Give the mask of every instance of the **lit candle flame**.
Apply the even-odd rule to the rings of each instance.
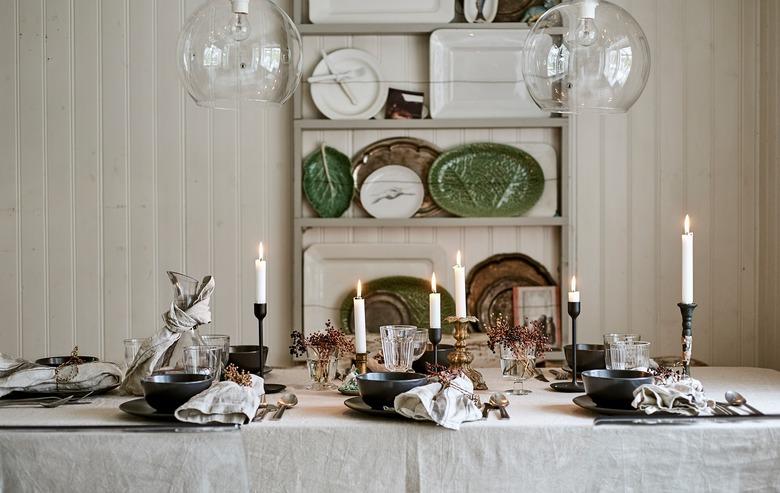
[[[259,260],[264,260],[264,250],[263,243],[261,242],[259,242],[258,252],[259,256]]]
[[[436,276],[434,272],[432,275],[431,281],[431,285],[432,293],[436,293],[437,291],[437,287]]]
[[[686,235],[690,233],[690,220],[689,215],[686,214],[684,222],[684,232]]]
[[[460,250],[457,251],[456,260],[456,265],[459,266],[461,265],[461,254]]]
[[[575,292],[577,291],[576,286],[576,276],[572,276],[571,281],[571,292]]]
[[[361,298],[362,290],[362,285],[360,280],[358,280],[357,285],[357,298]]]

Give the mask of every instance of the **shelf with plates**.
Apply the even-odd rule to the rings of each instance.
[[[495,119],[487,118],[465,119],[418,119],[396,120],[389,119],[357,120],[302,119],[294,120],[294,129],[299,130],[380,129],[421,129],[476,128],[560,128],[568,126],[569,118],[553,117],[533,117],[529,118],[517,118]]]
[[[445,30],[472,31],[482,48],[519,46],[529,25],[519,22],[469,24],[458,17],[452,22],[310,24],[308,0],[293,0],[293,16],[307,48],[303,86],[293,97],[293,221],[293,327],[305,326],[304,312],[314,310],[319,316],[331,316],[324,308],[306,297],[304,288],[317,279],[304,259],[322,246],[359,248],[365,257],[380,259],[391,249],[394,255],[420,255],[415,249],[423,247],[437,252],[438,272],[446,279],[448,269],[441,267],[451,261],[456,247],[465,248],[464,253],[473,265],[495,252],[525,252],[548,266],[557,280],[568,278],[570,265],[574,258],[570,213],[573,184],[571,178],[570,150],[575,122],[564,116],[554,116],[528,110],[526,100],[505,97],[515,85],[507,83],[515,74],[491,75],[504,85],[491,92],[500,103],[473,110],[461,107],[439,94],[439,118],[413,119],[369,119],[362,107],[353,112],[367,118],[358,119],[349,112],[333,111],[345,103],[322,90],[316,95],[306,77],[324,75],[332,72],[327,63],[345,64],[349,51],[366,51],[375,61],[356,63],[361,60],[354,52],[348,56],[368,82],[370,74],[378,74],[375,80],[402,90],[424,92],[427,108],[432,109],[431,85],[437,81],[458,81],[464,66],[453,72],[452,64],[462,62],[463,43],[469,41]],[[480,142],[513,146],[530,153],[548,171],[552,169],[553,199],[545,202],[546,211],[531,212],[532,216],[494,217],[412,217],[376,218],[362,205],[360,196],[353,196],[343,217],[319,217],[304,193],[304,161],[323,144],[341,153],[355,166],[355,156],[372,146],[394,139],[429,143],[438,152]],[[442,66],[448,72],[432,76],[428,70],[433,61],[432,42],[450,63]],[[416,166],[426,160],[425,152],[414,155]],[[321,49],[330,54],[331,62],[322,62]],[[567,340],[568,321],[563,319],[563,340]],[[517,105],[517,113],[505,111],[510,105]],[[361,86],[352,85],[352,92],[359,95]],[[339,282],[330,282],[329,287],[340,290]],[[386,268],[379,261],[374,270]],[[416,278],[422,274],[410,268]]]
[[[358,218],[299,218],[295,220],[296,226],[300,229],[334,227],[371,227],[375,228],[390,227],[457,227],[480,226],[484,227],[521,226],[563,226],[567,224],[567,219],[559,216],[553,217],[524,217],[484,217],[474,218],[452,217],[439,217],[392,219],[364,217]]]

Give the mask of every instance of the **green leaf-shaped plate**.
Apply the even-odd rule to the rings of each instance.
[[[441,154],[431,166],[428,177],[429,192],[435,202],[443,209],[455,215],[463,217],[508,217],[521,215],[533,207],[541,196],[544,188],[544,174],[538,162],[526,152],[512,146],[492,143],[475,143],[457,147]]]
[[[391,276],[371,280],[365,283],[363,295],[366,306],[366,324],[368,332],[379,332],[379,325],[412,325],[422,328],[429,327],[429,304],[430,280],[407,276]],[[340,309],[340,326],[353,334],[353,299],[356,293],[353,289],[342,301]],[[449,333],[451,324],[447,324],[444,319],[455,312],[455,303],[449,292],[439,286],[438,291],[441,295],[442,328]]]
[[[354,183],[352,174],[351,162],[348,156],[333,148],[323,145],[318,149],[305,158],[303,165],[303,186],[304,192],[310,204],[320,217],[329,218],[340,217],[348,208],[352,199]]]

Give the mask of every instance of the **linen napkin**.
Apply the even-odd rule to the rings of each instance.
[[[224,381],[215,384],[208,389],[194,396],[175,411],[175,417],[181,421],[202,424],[213,422],[229,424],[243,424],[251,421],[254,417],[261,402],[261,397],[264,393],[264,379],[256,375],[251,375],[252,381],[252,386],[243,386],[231,381]]]
[[[394,408],[400,415],[417,420],[430,420],[448,429],[459,430],[462,422],[481,420],[481,412],[467,394],[473,394],[473,384],[469,379],[461,376],[454,379],[449,386],[443,389],[441,383],[434,383],[412,389],[397,396],[394,401]]]
[[[36,364],[20,358],[16,358],[0,353],[0,397],[14,391],[37,392],[68,391],[76,392],[91,391],[98,391],[113,387],[120,383],[122,376],[121,370],[116,364],[108,362],[93,362],[80,364],[74,370],[68,369],[68,380],[57,382],[57,368]]]
[[[700,381],[691,378],[681,381],[647,385],[643,385],[634,390],[634,398],[632,406],[649,414],[660,412],[667,412],[677,414],[693,416],[698,415],[714,415],[714,401],[707,399]]]
[[[211,322],[210,298],[213,292],[215,285],[213,277],[207,275],[200,283],[195,301],[185,310],[179,309],[173,301],[169,309],[162,317],[165,325],[153,336],[143,342],[134,359],[127,371],[121,388],[124,393],[134,395],[143,395],[141,380],[166,364],[177,342],[183,333],[194,328],[195,326]]]

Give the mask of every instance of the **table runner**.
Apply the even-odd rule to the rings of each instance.
[[[178,464],[178,458],[206,448],[212,450],[210,463],[205,455],[200,460],[222,475],[190,491],[224,491],[228,488],[213,488],[215,482],[233,481],[241,474],[237,451],[245,458],[247,482],[252,491],[371,491],[394,492],[437,491],[658,491],[677,487],[690,491],[774,491],[780,489],[780,421],[755,421],[723,424],[709,423],[681,426],[593,426],[593,415],[570,403],[575,394],[559,394],[547,390],[547,384],[534,380],[527,382],[533,393],[523,397],[510,397],[511,420],[497,420],[495,413],[486,421],[464,424],[460,431],[450,431],[429,423],[379,419],[354,413],[342,405],[346,397],[333,392],[317,393],[301,390],[306,381],[304,369],[276,370],[269,375],[268,381],[288,384],[299,397],[299,406],[287,412],[282,420],[254,423],[220,441],[217,431],[196,438],[213,442],[213,447],[203,447],[185,435],[149,434],[146,448],[167,464]],[[765,413],[780,413],[780,371],[750,368],[694,368],[694,376],[702,381],[709,395],[721,401],[726,390],[738,390]],[[122,413],[115,407],[127,397],[107,396],[88,406],[66,406],[51,410],[0,409],[0,423],[17,425],[52,424],[147,423]],[[133,435],[97,432],[88,444],[108,457],[126,454],[126,461],[104,461],[118,478],[133,478],[133,472],[147,476],[145,492],[161,490],[155,478],[167,479],[168,468],[155,468],[147,461],[125,452],[133,445]],[[16,484],[32,473],[51,476],[47,469],[9,458],[22,449],[27,457],[46,457],[54,445],[29,433],[1,433],[0,438],[0,485]],[[484,371],[490,390],[482,396],[511,386],[499,378],[497,368]],[[193,467],[188,485],[199,484],[194,478],[209,474]],[[123,491],[131,483],[119,483],[113,489]],[[234,472],[225,480],[224,470]],[[174,484],[172,490],[185,490]]]

